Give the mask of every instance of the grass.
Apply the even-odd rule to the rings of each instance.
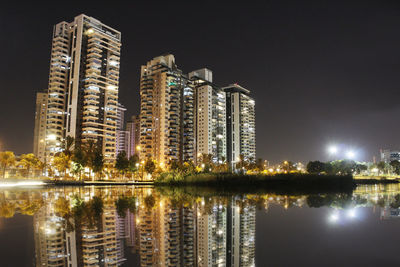
[[[198,188],[205,187],[209,190],[224,192],[265,192],[286,193],[295,194],[333,192],[351,192],[357,185],[351,176],[316,175],[314,174],[288,174],[266,175],[248,175],[226,174],[202,173],[200,174],[195,174],[184,177],[177,178],[170,175],[162,176],[154,184],[159,187],[163,186],[196,187]]]

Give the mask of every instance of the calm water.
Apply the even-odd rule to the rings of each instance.
[[[0,248],[1,266],[400,266],[398,251],[400,244],[400,185],[360,187],[351,194],[293,196],[269,194],[257,195],[246,194],[225,196],[216,196],[210,192],[184,192],[177,190],[158,190],[150,188],[118,187],[88,187],[0,190]]]

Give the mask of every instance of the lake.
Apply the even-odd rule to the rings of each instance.
[[[400,266],[398,247],[400,243],[400,186],[396,184],[386,185],[366,185],[357,187],[352,193],[298,195],[235,193],[217,193],[210,190],[140,187],[126,186],[90,187],[73,187],[0,189],[0,248],[1,266]]]

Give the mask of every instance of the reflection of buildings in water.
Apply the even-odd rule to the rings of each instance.
[[[40,208],[35,214],[33,219],[36,260],[36,266],[66,266],[66,251],[65,242],[64,219],[55,215],[53,205],[48,205]]]
[[[256,209],[254,205],[243,205],[244,201],[242,200],[235,200],[235,198],[228,204],[227,221],[227,262],[226,266],[241,266],[246,267],[255,266],[255,237]]]
[[[172,207],[172,205],[166,201],[162,201],[153,208],[148,208],[143,206],[138,210],[137,228],[140,241],[139,245],[139,249],[141,266],[194,266],[195,247],[194,230],[194,218],[193,209],[188,208],[181,205],[177,207]]]
[[[400,218],[400,209],[396,208],[392,208],[388,206],[387,206],[381,209],[381,219],[385,219]]]
[[[45,203],[34,215],[34,232],[36,256],[36,266],[66,266],[70,267],[79,266],[120,266],[126,260],[124,257],[124,240],[127,234],[125,219],[118,216],[114,206],[105,204],[103,210],[101,217],[90,226],[88,222],[84,221],[80,222],[74,221],[71,217],[70,221],[75,225],[73,231],[66,231],[66,219],[56,216],[54,205],[55,199],[49,199]]]
[[[227,215],[226,206],[219,203],[213,203],[211,207],[211,212],[204,214],[198,213],[197,229],[198,259],[198,266],[225,266],[226,262],[226,256],[227,223]]]
[[[118,216],[114,207],[105,205],[101,219],[94,223],[94,227],[90,227],[88,223],[83,223],[80,228],[75,230],[75,236],[77,246],[78,264],[80,266],[100,265],[113,266],[119,266],[125,260],[123,257],[123,238],[125,233],[120,231],[124,231],[123,223],[118,224],[118,220],[122,221]]]
[[[70,210],[72,206],[72,197],[77,194],[85,201],[89,201],[95,194],[89,190],[81,189],[83,191],[49,191],[43,194],[43,205],[35,214],[34,223],[37,266],[118,266],[125,262],[124,251],[124,246],[131,248],[132,253],[139,253],[141,266],[254,266],[255,260],[255,221],[256,209],[255,202],[247,198],[230,197],[202,198],[189,204],[154,195],[152,205],[145,201],[145,195],[153,195],[151,191],[141,194],[135,191],[137,208],[134,214],[127,210],[124,218],[118,216],[114,202],[123,192],[101,191],[104,206],[102,215],[90,225],[86,218],[75,220],[73,214],[69,212],[69,217],[64,216],[57,202],[60,196],[65,196],[66,210]],[[67,220],[75,227],[67,231]]]
[[[180,204],[173,206],[169,201],[164,199],[153,208],[140,207],[137,216],[137,234],[140,240],[139,247],[141,266],[254,266],[255,262],[255,206],[231,199],[228,206],[217,201],[204,205],[204,200],[201,204],[185,205]]]

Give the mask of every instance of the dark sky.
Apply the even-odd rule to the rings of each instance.
[[[157,56],[167,52],[173,53],[180,68],[186,72],[205,67],[212,69],[215,83],[222,86],[235,82],[251,90],[256,101],[257,156],[275,162],[283,160],[304,161],[319,159],[327,160],[326,146],[331,143],[343,144],[356,150],[359,160],[371,160],[373,155],[378,155],[379,148],[399,148],[398,117],[400,113],[399,93],[400,47],[400,1],[293,1],[277,0],[258,3],[249,1],[227,2],[187,1],[183,2],[161,1],[113,1],[106,4],[87,1],[47,4],[36,1],[25,3],[18,1],[9,1],[0,8],[0,27],[2,63],[0,67],[0,135],[1,149],[13,150],[17,153],[32,152],[35,91],[47,88],[52,28],[54,24],[64,20],[70,22],[74,16],[85,13],[122,32],[123,45],[121,59],[120,90],[120,100],[128,109],[128,116],[139,112],[139,85],[140,65]]]

